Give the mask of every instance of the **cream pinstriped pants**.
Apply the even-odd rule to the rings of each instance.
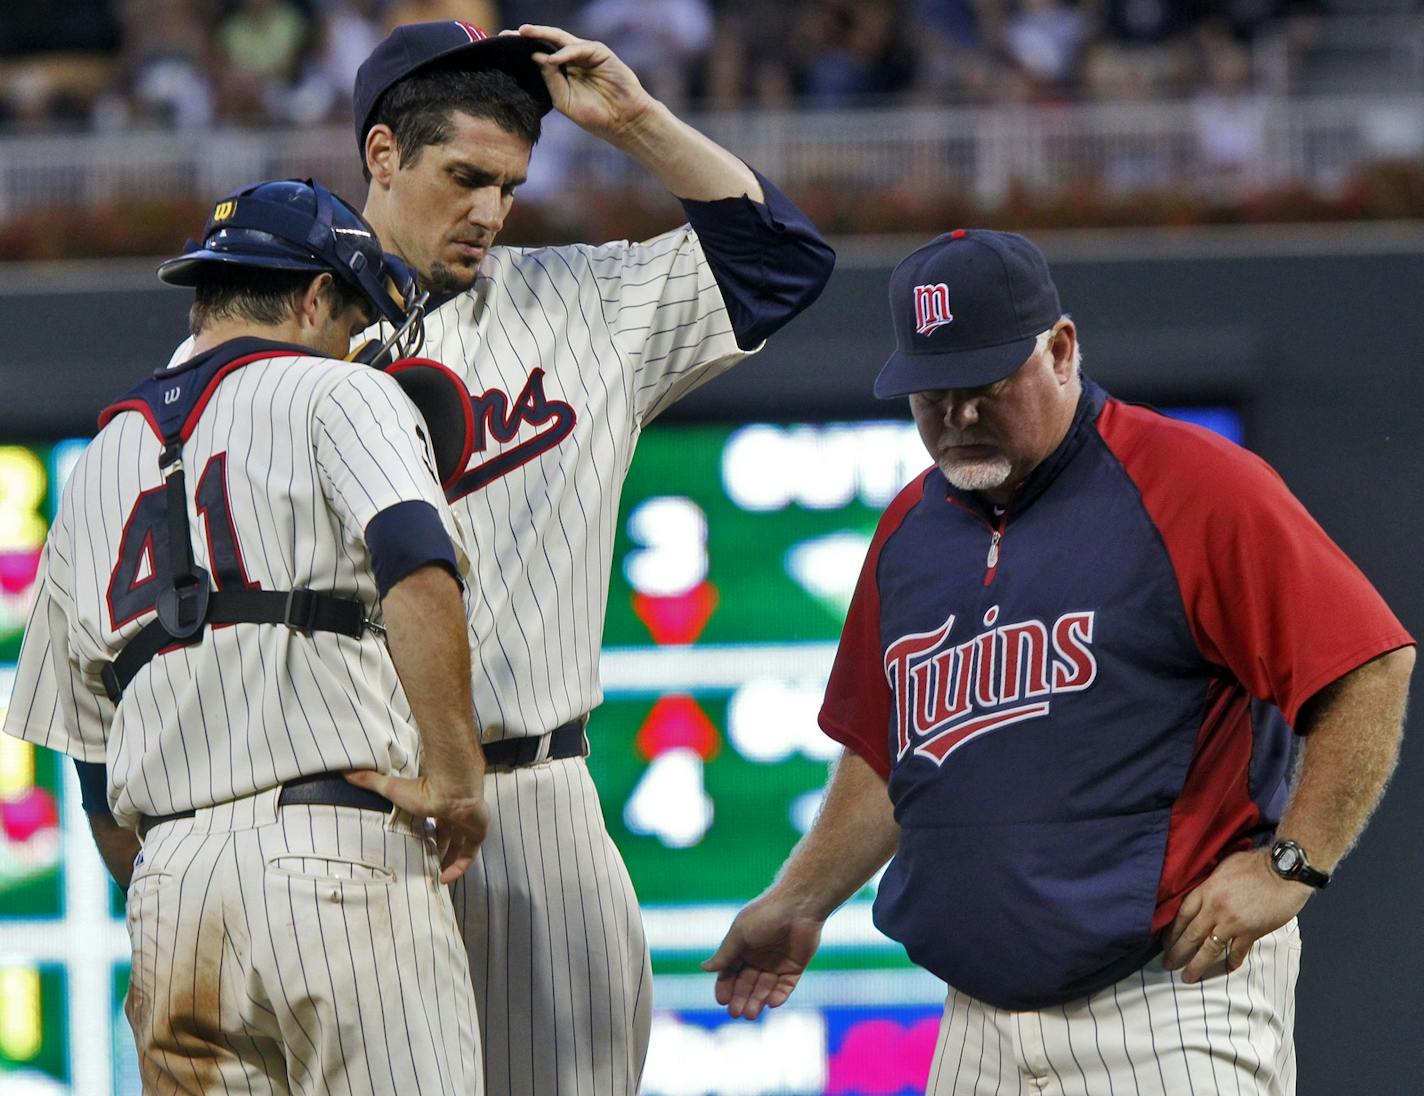
[[[147,836],[128,891],[127,914],[134,960],[126,1011],[135,1034],[145,1094],[218,1093],[478,1096],[482,1092],[478,1040],[466,960],[447,892],[439,883],[434,842],[403,813],[314,805],[276,807],[276,789],[158,825]]]
[[[456,912],[464,932],[479,1006],[488,1093],[501,1096],[631,1096],[637,1091],[650,1039],[652,990],[651,964],[636,897],[625,866],[605,826],[596,790],[582,757],[489,772],[485,783],[493,821],[473,868],[451,888]]]
[[[1008,1012],[951,990],[947,999],[926,1096],[1226,1096],[1289,1096],[1295,1092],[1294,996],[1300,958],[1300,939],[1295,919],[1255,943],[1241,969],[1229,974],[1221,964],[1202,981],[1191,985],[1162,968],[1160,956],[1137,972],[1085,999],[1034,1011]]]

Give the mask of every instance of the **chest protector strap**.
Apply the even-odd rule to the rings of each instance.
[[[120,410],[139,410],[164,443],[158,464],[164,477],[168,563],[167,583],[156,597],[157,619],[145,626],[122,649],[116,658],[102,667],[100,675],[109,699],[117,704],[128,684],[159,652],[200,642],[206,626],[241,623],[281,624],[307,635],[320,630],[358,638],[370,624],[362,602],[301,588],[282,591],[248,589],[212,590],[209,572],[196,565],[192,552],[182,446],[196,424],[208,392],[233,368],[272,354],[261,354],[201,368],[180,378],[159,376],[141,385],[100,416],[101,427]]]

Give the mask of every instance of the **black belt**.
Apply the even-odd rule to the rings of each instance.
[[[502,767],[519,767],[533,763],[538,759],[540,742],[543,736],[534,736],[507,739],[483,744],[483,752],[487,765]],[[546,759],[553,760],[584,756],[586,752],[584,730],[584,718],[580,717],[557,728],[549,734],[549,749]]]
[[[391,801],[373,791],[353,785],[337,773],[319,773],[298,778],[283,785],[279,793],[277,803],[278,807],[303,804],[345,806],[389,813],[393,808]],[[160,816],[140,816],[138,835],[142,840],[154,826],[167,822],[194,817],[195,811],[190,809]]]

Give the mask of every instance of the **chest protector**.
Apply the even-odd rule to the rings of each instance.
[[[116,704],[135,675],[160,652],[175,646],[199,643],[207,625],[250,623],[283,625],[306,635],[323,630],[355,638],[367,631],[384,631],[369,620],[362,602],[304,588],[277,591],[255,589],[213,590],[209,573],[194,562],[182,448],[191,436],[214,389],[228,374],[252,362],[294,354],[311,355],[309,348],[278,346],[253,340],[238,340],[238,350],[261,346],[256,352],[207,356],[193,364],[156,374],[100,413],[100,428],[122,411],[138,411],[163,444],[158,463],[164,481],[168,567],[154,605],[158,617],[140,630],[100,672],[108,697]],[[389,363],[383,370],[394,377],[426,419],[442,485],[446,486],[462,473],[472,453],[474,420],[471,400],[462,383],[444,366],[420,358]]]

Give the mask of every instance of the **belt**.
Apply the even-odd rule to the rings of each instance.
[[[277,802],[278,807],[305,804],[343,806],[385,812],[393,810],[392,802],[373,791],[351,784],[339,774],[324,772],[301,777],[282,785]],[[138,826],[138,835],[142,840],[155,825],[195,817],[195,810],[190,809],[159,816],[141,816]]]
[[[482,744],[483,752],[487,765],[493,767],[520,767],[542,760],[553,760],[585,756],[587,752],[584,731],[586,717],[580,717],[562,725],[545,736],[520,737]],[[548,738],[548,752],[541,758],[540,753],[541,743]]]

